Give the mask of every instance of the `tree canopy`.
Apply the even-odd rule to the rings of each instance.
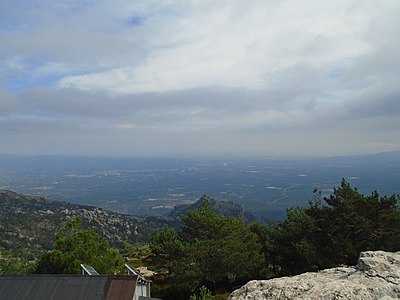
[[[269,261],[281,275],[296,274],[308,271],[313,271],[344,264],[350,265],[355,264],[361,251],[374,250],[396,251],[400,250],[400,211],[396,195],[382,197],[375,191],[368,196],[359,193],[357,188],[352,188],[348,182],[343,179],[340,186],[334,189],[333,194],[326,198],[322,199],[318,197],[310,203],[309,208],[292,208],[287,210],[287,219],[270,227],[267,234],[266,256]]]
[[[315,271],[344,264],[355,265],[360,252],[370,250],[400,251],[400,212],[398,199],[396,195],[380,197],[376,191],[367,196],[362,194],[343,179],[339,187],[328,197],[322,198],[321,193],[315,190],[315,196],[306,208],[287,208],[287,216],[285,220],[266,225],[255,223],[247,227],[240,218],[219,216],[210,206],[208,201],[204,201],[203,205],[181,217],[182,225],[180,229],[165,228],[156,232],[152,237],[150,247],[153,255],[152,261],[158,269],[168,271],[168,281],[174,292],[183,283],[191,287],[191,292],[203,285],[214,291],[219,288],[227,290],[235,284],[240,284],[250,279],[263,278],[297,274],[309,271]],[[179,299],[176,294],[165,299]]]
[[[76,218],[68,221],[63,228],[59,230],[56,236],[56,241],[53,250],[43,253],[38,263],[36,273],[61,274],[77,274],[81,273],[80,264],[88,264],[95,268],[101,274],[116,274],[123,266],[124,260],[117,250],[109,246],[109,242],[91,229],[84,229],[82,219]]]
[[[155,233],[151,240],[151,248],[154,255],[154,263],[160,268],[168,268],[170,279],[176,282],[184,282],[188,284],[194,289],[206,285],[213,289],[218,285],[228,285],[234,283],[243,282],[255,276],[255,272],[262,261],[261,246],[257,241],[257,236],[248,229],[240,218],[219,216],[211,207],[209,201],[204,201],[203,205],[196,209],[189,212],[181,218],[183,224],[180,230],[176,231],[171,228],[165,228]]]
[[[33,272],[36,266],[35,262],[29,261],[26,259],[22,257],[16,256],[13,252],[9,250],[7,251],[1,248],[0,249],[0,274],[28,274]]]

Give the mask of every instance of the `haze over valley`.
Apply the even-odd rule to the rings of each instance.
[[[317,195],[313,194],[314,187],[321,191],[322,196],[329,196],[343,177],[363,193],[369,194],[376,189],[382,195],[400,194],[400,151],[363,156],[302,159],[242,159],[146,158],[107,158],[52,156],[0,156],[0,188],[32,195],[40,195],[50,199],[97,206],[111,210],[136,215],[166,215],[177,205],[193,203],[205,194],[218,200],[228,200],[242,205],[245,210],[257,215],[270,219],[285,218],[285,208],[297,206],[308,206],[308,201]]]

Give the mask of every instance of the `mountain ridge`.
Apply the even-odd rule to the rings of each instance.
[[[150,216],[144,217],[120,213],[93,206],[50,200],[40,196],[30,196],[8,190],[0,190],[0,248],[11,250],[17,254],[32,259],[37,257],[41,252],[52,249],[55,239],[55,235],[65,222],[72,218],[77,217],[83,220],[84,227],[90,227],[108,240],[112,246],[122,247],[125,241],[130,243],[141,242],[148,242],[152,233],[163,227],[170,226],[176,228],[181,225],[180,216],[202,205],[206,197],[204,196],[191,205],[176,206],[170,214],[165,216]],[[242,218],[247,224],[257,220],[252,214],[245,212],[241,206],[231,201],[223,201],[211,199],[211,203],[217,214]]]
[[[125,241],[132,243],[147,241],[152,233],[159,228],[166,226],[176,226],[176,220],[170,217],[141,217],[123,214],[92,206],[76,204],[65,202],[51,200],[38,196],[29,196],[6,190],[0,190],[0,246],[7,250],[12,250],[17,254],[25,256],[29,258],[33,258],[43,251],[51,249],[55,240],[55,234],[62,225],[64,223],[71,218],[78,217],[82,218],[85,227],[90,227],[109,240],[112,246],[122,246]]]
[[[247,224],[257,221],[260,221],[254,215],[249,212],[245,211],[242,206],[238,204],[231,201],[216,200],[207,196],[208,195],[203,195],[199,200],[192,204],[184,204],[175,206],[173,210],[169,214],[170,217],[176,217],[178,218],[192,210],[193,210],[201,206],[205,201],[209,201],[211,206],[215,211],[218,215],[230,217],[235,217],[243,219]]]

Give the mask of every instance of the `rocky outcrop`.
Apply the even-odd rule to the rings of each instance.
[[[258,219],[249,212],[245,211],[242,206],[231,201],[216,200],[204,195],[199,200],[192,204],[187,204],[179,205],[175,206],[173,210],[170,212],[169,216],[172,217],[179,218],[184,215],[191,211],[196,209],[203,205],[203,203],[207,200],[218,215],[223,216],[233,217],[237,217],[243,219],[247,225],[248,224],[258,221],[263,221]]]
[[[324,300],[343,299],[358,299],[362,300],[375,299],[387,300],[394,299],[400,299],[400,252],[392,253],[381,251],[369,251],[361,253],[357,266],[351,267],[341,267],[328,269],[315,273],[306,273],[291,277],[285,277],[268,280],[259,280],[251,281],[244,286],[232,293],[229,297],[230,300],[242,300],[265,299],[278,300],[285,299],[306,300],[320,299]]]
[[[15,254],[23,256],[30,259],[34,259],[40,256],[43,251],[53,249],[55,238],[55,234],[63,225],[68,220],[75,217],[81,218],[84,222],[84,226],[92,228],[108,240],[112,246],[122,247],[125,240],[131,243],[148,241],[152,233],[162,227],[175,225],[177,221],[169,217],[140,217],[123,214],[91,206],[49,200],[42,197],[24,195],[10,191],[0,190],[0,248],[7,250],[12,250]]]

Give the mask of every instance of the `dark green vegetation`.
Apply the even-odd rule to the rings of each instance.
[[[240,218],[220,216],[212,209],[209,201],[204,201],[202,205],[195,210],[189,212],[182,217],[183,225],[177,232],[171,228],[165,228],[155,233],[152,237],[150,247],[154,256],[152,262],[162,270],[167,271],[172,282],[177,283],[190,292],[204,284],[210,286],[214,291],[217,287],[229,289],[232,285],[245,282],[251,279],[262,260],[261,251],[261,246],[257,241],[257,236],[248,229]]]
[[[80,263],[88,264],[93,267],[100,274],[115,274],[121,272],[124,266],[125,260],[116,249],[110,247],[108,240],[102,237],[91,229],[84,229],[82,219],[75,218],[68,221],[63,228],[58,231],[55,244],[53,250],[43,253],[37,265],[36,272],[44,274],[79,274],[81,271]]]
[[[10,250],[6,251],[5,250],[0,248],[0,274],[29,274],[35,271],[36,266],[35,262],[29,261],[26,259],[22,257],[17,256],[11,251]]]
[[[361,251],[370,250],[400,251],[400,209],[397,195],[380,197],[378,193],[374,191],[370,196],[365,196],[350,186],[348,182],[342,180],[340,187],[335,189],[333,195],[323,199],[323,203],[318,195],[308,208],[298,208],[288,209],[287,220],[272,225],[267,231],[267,239],[265,244],[266,258],[276,275],[288,275],[297,274],[308,271],[314,271],[343,264],[354,265]]]
[[[316,197],[307,208],[293,208],[287,210],[287,219],[267,226],[255,223],[246,227],[244,222],[237,218],[218,216],[205,201],[196,211],[191,211],[182,217],[183,225],[178,231],[171,228],[162,229],[154,234],[150,245],[154,256],[152,262],[160,270],[168,270],[166,279],[157,291],[164,299],[177,299],[177,290],[183,299],[203,284],[215,293],[225,291],[250,279],[265,278],[286,275],[293,275],[308,271],[315,271],[343,264],[354,265],[361,251],[370,250],[400,251],[400,211],[397,196],[381,197],[375,191],[369,196],[364,196],[343,179],[340,187],[335,189],[333,195],[322,200],[320,194],[316,191]]]
[[[287,219],[266,225],[254,222],[250,225],[244,221],[246,215],[230,203],[220,204],[205,197],[197,204],[191,207],[180,207],[174,213],[180,216],[180,226],[174,221],[171,226],[164,222],[162,229],[153,229],[149,246],[125,243],[123,238],[139,234],[126,235],[126,230],[119,236],[116,232],[127,226],[110,212],[86,207],[81,214],[70,214],[62,220],[71,219],[63,228],[59,221],[55,243],[42,254],[37,262],[36,272],[69,273],[79,273],[79,263],[90,263],[102,273],[118,273],[124,261],[123,256],[136,257],[135,264],[144,264],[160,273],[154,278],[153,295],[165,299],[188,299],[191,294],[193,299],[206,295],[211,299],[208,290],[215,294],[224,294],[251,279],[259,279],[319,270],[343,264],[354,265],[361,251],[372,250],[400,251],[400,211],[398,195],[380,197],[377,191],[365,196],[343,179],[340,185],[329,197],[324,197],[318,190],[314,190],[314,198],[307,207],[299,207],[287,209]],[[17,199],[12,212],[1,214],[3,220],[12,220],[16,224],[23,222],[32,214],[35,222],[46,224],[54,216],[63,216],[60,211],[70,210],[69,204],[52,203],[42,198],[32,198],[4,191],[0,196],[6,206],[11,204],[11,196]],[[34,265],[8,251],[1,250],[0,263],[3,272],[31,272]],[[7,239],[1,240],[3,248],[12,249],[11,237],[17,241],[26,239],[35,245],[35,237],[27,235],[27,228],[36,224],[31,222],[23,227],[14,227],[14,232],[4,221],[0,233]],[[62,209],[48,209],[49,205],[61,205]],[[46,225],[41,225],[42,235],[46,234]],[[116,236],[111,247],[107,241]],[[111,226],[115,235],[111,235],[107,226]],[[102,227],[92,227],[89,220]],[[120,251],[114,250],[113,245],[121,247]],[[23,253],[20,243],[18,253]],[[37,208],[25,210],[25,206]],[[218,215],[218,211],[228,215]],[[72,217],[82,218],[83,222]]]

